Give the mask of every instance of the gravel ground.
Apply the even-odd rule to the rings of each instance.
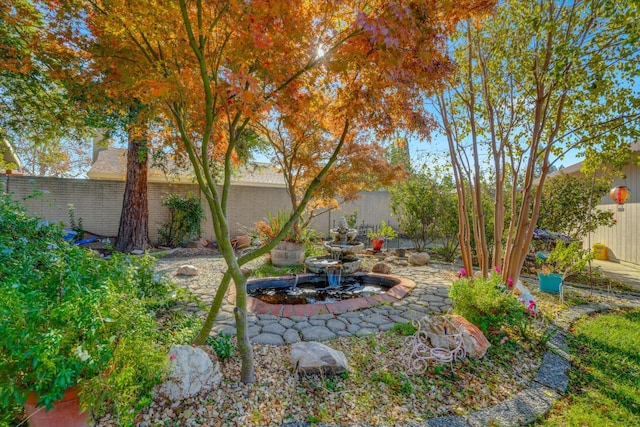
[[[457,363],[453,370],[448,366],[430,368],[424,375],[407,375],[403,357],[407,338],[391,331],[368,337],[347,337],[327,342],[329,346],[344,351],[351,368],[348,375],[334,377],[312,376],[296,376],[290,364],[290,345],[276,346],[253,344],[257,382],[247,385],[239,383],[240,363],[238,355],[220,366],[223,378],[219,388],[174,405],[163,402],[154,402],[138,414],[136,426],[275,426],[292,421],[317,422],[331,422],[340,425],[353,425],[357,423],[385,426],[398,426],[436,416],[464,413],[494,404],[504,400],[526,387],[536,374],[542,359],[540,349],[516,346],[508,355],[503,349],[493,349],[481,360],[466,359]],[[189,288],[206,302],[211,300],[224,270],[224,263],[219,257],[203,256],[202,250],[182,250],[179,255],[161,258],[157,265],[157,270],[173,277],[178,285]],[[182,264],[191,264],[199,268],[199,275],[188,278],[175,276],[175,270]],[[97,426],[116,426],[117,422],[107,415],[96,422]]]

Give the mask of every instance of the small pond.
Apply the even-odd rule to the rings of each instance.
[[[353,298],[371,296],[387,292],[391,288],[401,282],[398,278],[390,277],[385,277],[363,273],[343,276],[338,279],[322,274],[303,274],[295,276],[290,276],[248,280],[247,287],[249,295],[269,304],[317,304],[328,303]]]

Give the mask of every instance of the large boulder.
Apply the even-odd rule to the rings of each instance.
[[[410,254],[408,260],[409,263],[413,265],[419,266],[426,265],[430,263],[430,257],[428,253],[424,252],[416,252]]]
[[[486,353],[490,346],[489,342],[480,329],[463,317],[458,315],[451,315],[451,321],[462,331],[463,343],[466,352],[469,357],[482,358]]]
[[[207,391],[218,385],[222,378],[219,368],[219,364],[217,360],[213,361],[206,352],[199,348],[181,345],[175,345],[171,347],[169,354],[170,361],[170,373],[166,380],[156,388],[155,394],[164,399],[174,402],[178,402],[182,400],[193,396],[203,391]]]
[[[291,360],[298,373],[313,374],[319,373],[328,374],[337,374],[348,371],[348,365],[346,357],[343,352],[331,348],[318,342],[298,342],[293,345],[291,349]]]

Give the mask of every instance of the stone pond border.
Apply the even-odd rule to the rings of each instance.
[[[569,380],[567,374],[571,367],[571,359],[566,342],[566,338],[569,327],[579,318],[598,312],[604,312],[619,308],[632,308],[640,306],[638,302],[623,304],[608,303],[604,304],[588,304],[572,307],[560,315],[556,321],[557,329],[547,345],[548,349],[544,355],[542,364],[536,376],[528,387],[507,400],[481,410],[471,412],[465,415],[437,417],[420,422],[406,423],[412,427],[476,427],[492,425],[507,426],[517,426],[528,425],[547,414],[553,406],[555,402],[565,395]],[[339,424],[325,423],[311,424],[304,422],[287,422],[280,427],[337,427]],[[372,425],[358,422],[357,427],[368,427]]]

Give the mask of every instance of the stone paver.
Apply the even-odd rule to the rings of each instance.
[[[305,341],[323,341],[330,340],[336,338],[336,334],[335,334],[325,326],[313,326],[308,328],[302,329],[301,333]]]
[[[282,336],[277,334],[267,333],[262,333],[250,339],[252,342],[257,343],[271,345],[284,345],[284,340]]]
[[[337,319],[328,319],[326,323],[327,328],[334,332],[345,330],[346,328],[347,327],[345,323]]]
[[[267,325],[266,325],[262,328],[262,332],[265,333],[269,333],[281,335],[285,333],[287,329],[285,327],[278,323],[272,323]]]
[[[566,375],[571,367],[571,363],[566,359],[549,351],[544,356],[543,363],[536,376],[534,381],[542,385],[552,389],[559,393],[564,393],[568,386],[569,377]]]
[[[292,329],[288,329],[288,330],[284,332],[283,337],[286,343],[291,344],[295,343],[300,341],[300,337],[298,332],[296,330]]]

